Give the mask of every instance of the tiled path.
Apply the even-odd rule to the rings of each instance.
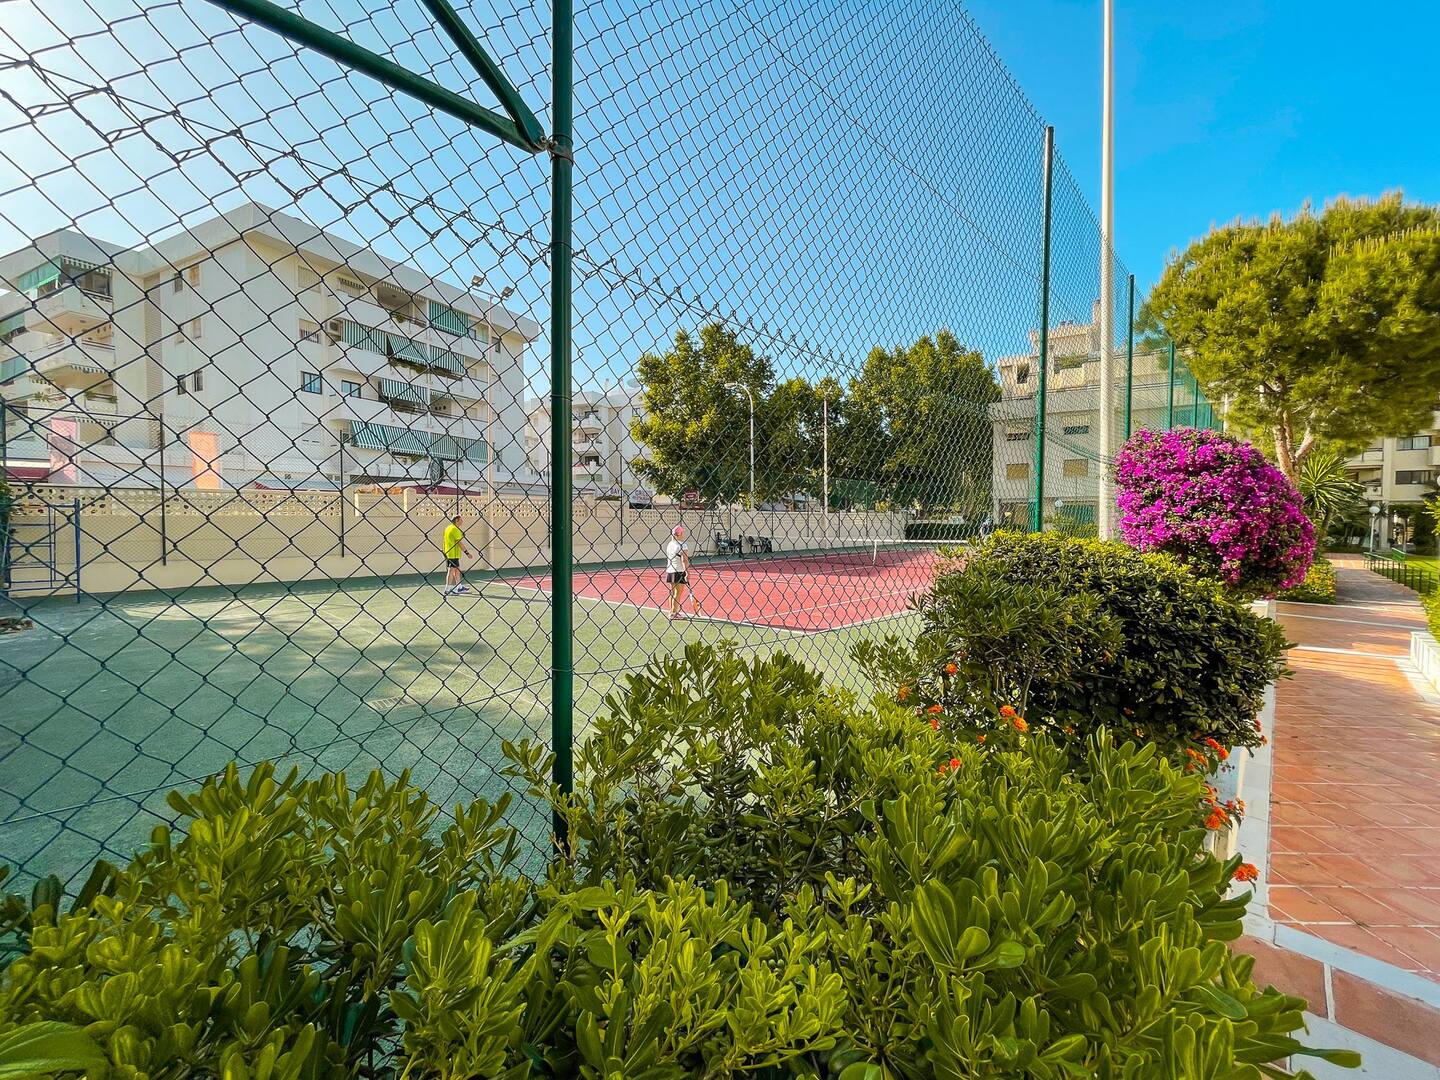
[[[1279,684],[1274,739],[1268,898],[1271,919],[1440,982],[1440,705],[1422,695],[1393,658],[1408,656],[1410,631],[1424,627],[1424,617],[1411,591],[1364,570],[1361,559],[1337,557],[1341,603],[1335,606],[1280,604],[1279,617],[1295,647],[1289,657],[1296,676]]]

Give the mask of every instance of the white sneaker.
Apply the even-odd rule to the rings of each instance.
[[[461,594],[469,592],[468,586],[462,584],[455,587],[453,591],[456,594]]]

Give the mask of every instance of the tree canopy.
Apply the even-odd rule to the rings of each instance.
[[[964,348],[949,330],[921,337],[913,345],[872,349],[860,372],[845,384],[830,375],[813,382],[797,375],[779,379],[772,363],[720,323],[710,323],[693,333],[678,331],[671,349],[642,356],[636,365],[645,412],[632,423],[632,433],[644,451],[633,464],[637,474],[662,493],[677,497],[692,490],[708,501],[733,501],[749,489],[749,391],[755,402],[756,496],[761,502],[821,493],[827,404],[832,505],[872,504],[883,501],[984,512],[989,500],[991,440],[988,404],[999,399],[999,386],[980,353]]]
[[[1440,386],[1440,208],[1408,203],[1396,192],[1377,200],[1337,199],[1318,212],[1307,206],[1289,221],[1235,223],[1212,231],[1170,262],[1150,298],[1148,313],[1176,343],[1212,400],[1228,400],[1230,421],[1265,432],[1273,442],[1277,462],[1292,480],[1298,480],[1300,466],[1322,440],[1342,446],[1361,445],[1380,434],[1405,434],[1428,426]]]

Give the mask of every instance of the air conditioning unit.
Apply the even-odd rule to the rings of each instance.
[[[343,335],[343,321],[338,319],[332,319],[326,325],[326,332],[331,335],[338,338]]]

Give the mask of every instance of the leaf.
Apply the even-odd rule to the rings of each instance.
[[[107,1061],[96,1042],[81,1027],[53,1021],[39,1021],[0,1036],[0,1080],[17,1080],[61,1072],[80,1072],[105,1067]]]
[[[884,1071],[881,1065],[864,1062],[854,1062],[841,1071],[838,1080],[884,1080]]]

